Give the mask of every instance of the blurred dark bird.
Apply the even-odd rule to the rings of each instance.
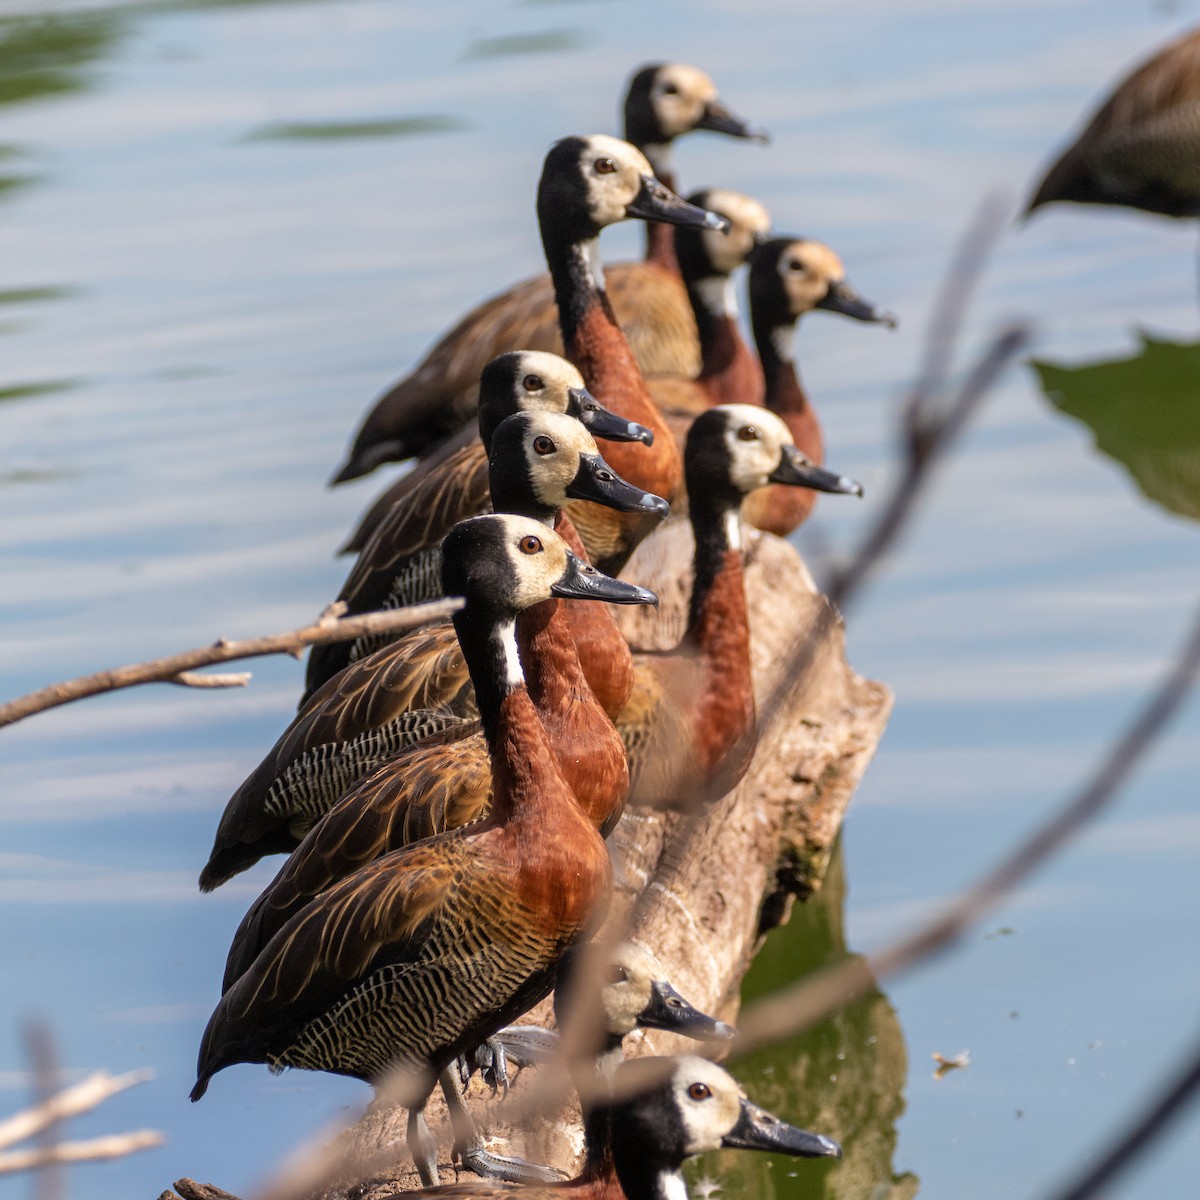
[[[1119,84],[1079,136],[1048,171],[1028,205],[1027,213],[1054,201],[1125,206],[1174,217],[1200,217],[1200,32],[1199,28],[1183,35],[1134,71]]]
[[[516,285],[473,309],[428,352],[416,370],[378,399],[362,423],[347,459],[331,481],[334,485],[365,475],[383,463],[428,453],[468,421],[476,408],[476,390],[483,366],[496,355],[519,348],[564,353],[551,277],[541,275]],[[644,373],[695,375],[700,365],[696,329],[680,279],[669,226],[648,225],[646,261],[607,268],[607,287],[617,318]],[[669,155],[675,138],[699,129],[765,142],[765,135],[736,116],[722,103],[711,79],[701,69],[669,62],[641,67],[631,79],[624,107],[626,139],[643,153],[663,185],[676,191]]]

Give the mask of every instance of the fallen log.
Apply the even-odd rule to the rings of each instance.
[[[714,803],[702,826],[690,837],[680,813],[628,810],[613,837],[619,876],[612,920],[632,920],[631,936],[659,957],[682,994],[709,1013],[736,1021],[740,983],[765,933],[786,918],[794,898],[805,899],[820,888],[847,805],[874,752],[890,712],[893,698],[885,685],[860,678],[846,662],[842,620],[816,588],[797,552],[781,538],[750,532],[746,543],[746,584],[752,631],[752,664],[761,728],[755,760],[740,786]],[[676,644],[683,629],[691,583],[691,533],[685,522],[671,523],[646,541],[623,573],[659,593],[660,609],[619,609],[623,627],[635,649],[666,649]],[[345,1194],[360,1200],[379,1200],[419,1186],[405,1149],[405,1113],[373,1110],[329,1144],[327,1160],[344,1164],[336,1184],[327,1182],[308,1190],[311,1195]],[[504,1122],[504,1105],[486,1104],[491,1148],[551,1164],[573,1174],[583,1145],[577,1107],[527,1121],[514,1130]],[[629,1054],[671,1053],[695,1046],[669,1034],[649,1033],[630,1039]],[[448,1147],[443,1108],[437,1096],[428,1109],[432,1132]],[[525,1071],[514,1083],[509,1103],[534,1089],[536,1071]],[[440,1165],[444,1181],[455,1176],[448,1150]],[[548,1022],[548,1003],[529,1015],[530,1021]],[[478,1078],[472,1084],[473,1097],[488,1096]],[[277,1194],[305,1194],[291,1186]]]

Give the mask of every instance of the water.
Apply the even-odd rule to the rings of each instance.
[[[53,4],[5,0],[0,15],[66,13],[58,24],[0,23],[0,562],[1,694],[211,640],[293,627],[310,619],[336,590],[346,569],[329,555],[379,483],[322,489],[365,405],[467,306],[537,266],[531,190],[545,146],[562,133],[612,129],[620,83],[636,63],[666,56],[705,65],[736,109],[774,133],[769,150],[701,136],[678,148],[681,179],[741,187],[769,205],[779,226],[831,242],[860,290],[902,315],[896,334],[815,315],[798,336],[801,363],[825,424],[830,462],[867,484],[865,504],[825,502],[800,544],[815,561],[856,544],[892,472],[892,419],[954,239],[989,188],[1017,200],[1108,81],[1196,18],[1197,5],[913,0],[635,6],[627,1],[417,6],[376,1]],[[876,948],[994,862],[1078,783],[1176,651],[1199,591],[1185,365],[1139,367],[1142,341],[1196,342],[1195,230],[1130,214],[1057,208],[1005,236],[967,319],[963,361],[1011,314],[1036,322],[1036,360],[1053,368],[1133,359],[1099,378],[1025,366],[1010,372],[935,487],[915,529],[849,619],[853,663],[897,690],[896,714],[844,828],[844,884],[770,940],[747,989],[789,979],[826,955]],[[755,1096],[846,1140],[844,1165],[717,1161],[729,1195],[986,1197],[1044,1195],[1108,1137],[1195,1035],[1200,702],[1193,700],[1107,817],[946,958],[892,983],[844,1018],[740,1072]],[[351,1081],[234,1067],[195,1108],[185,1099],[229,934],[269,867],[202,899],[193,883],[222,804],[284,725],[301,681],[298,663],[260,661],[245,692],[146,690],[92,700],[4,730],[0,895],[7,967],[0,1011],[0,1107],[15,1111],[28,1097],[19,1022],[36,1012],[52,1023],[66,1070],[156,1068],[156,1079],[70,1127],[78,1137],[147,1125],[167,1131],[167,1147],[118,1163],[76,1169],[75,1194],[152,1196],[184,1172],[245,1193],[293,1143],[366,1093]],[[1135,1199],[1192,1194],[1200,1126],[1194,1111],[1113,1194]],[[935,1081],[930,1054],[966,1050],[972,1065]],[[603,241],[611,259],[636,253],[637,231],[612,230]]]

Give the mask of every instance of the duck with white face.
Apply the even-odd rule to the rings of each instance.
[[[473,417],[477,381],[486,363],[496,355],[521,348],[562,352],[551,280],[544,273],[517,284],[473,309],[434,345],[414,371],[381,396],[364,419],[347,459],[332,479],[335,484],[366,474],[382,464],[432,452]],[[610,274],[610,295],[619,324],[626,331],[641,369],[647,373],[694,375],[699,367],[698,350],[668,226],[649,224],[646,261],[616,264]],[[677,191],[670,167],[670,151],[676,139],[696,129],[765,143],[766,134],[739,118],[723,103],[711,78],[696,66],[662,62],[638,68],[630,80],[624,107],[626,140],[644,152],[663,183]],[[661,330],[680,329],[684,339],[661,336]]]
[[[435,1193],[417,1193],[445,1200],[489,1200],[505,1196],[528,1200],[597,1200],[623,1193],[625,1200],[687,1200],[686,1185],[681,1172],[688,1158],[721,1149],[755,1150],[801,1158],[841,1159],[843,1150],[833,1138],[792,1126],[749,1100],[738,1082],[723,1067],[696,1056],[671,1058],[642,1058],[619,1065],[612,1079],[612,1100],[600,1109],[610,1131],[609,1159],[613,1173],[585,1174],[566,1183],[529,1185],[513,1189],[471,1183],[442,1188]]]

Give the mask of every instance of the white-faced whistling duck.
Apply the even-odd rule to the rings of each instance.
[[[679,994],[656,957],[637,943],[626,941],[613,946],[602,941],[578,944],[565,955],[559,967],[554,995],[555,1022],[566,1032],[566,1050],[558,1032],[525,1023],[499,1030],[493,1041],[512,1063],[521,1067],[562,1060],[564,1054],[591,1059],[594,1070],[607,1079],[623,1058],[623,1039],[637,1028],[671,1031],[698,1041],[726,1041],[736,1036],[736,1028],[700,1012]],[[485,1073],[494,1085],[504,1081],[504,1065],[487,1062]]]
[[[437,598],[440,593],[440,542],[457,521],[492,510],[488,474],[493,432],[502,420],[517,412],[564,412],[580,421],[595,438],[647,443],[653,439],[645,427],[611,414],[588,392],[576,367],[559,356],[538,352],[515,352],[497,357],[485,367],[480,380],[480,412],[477,437],[462,437],[463,444],[450,454],[429,459],[401,481],[391,505],[362,550],[338,596],[349,614],[394,608]],[[307,662],[305,699],[347,664],[392,639],[386,636],[314,646]],[[566,496],[575,495],[568,482]]]
[[[688,204],[657,182],[642,152],[618,139],[598,136],[562,138],[547,154],[538,188],[537,207],[543,247],[553,283],[567,356],[578,366],[590,390],[615,412],[650,428],[656,436],[652,447],[616,444],[610,452],[613,467],[630,481],[670,500],[681,480],[681,463],[678,448],[648,394],[645,382],[605,294],[597,250],[601,229],[631,215],[679,224],[726,230],[727,219]],[[614,574],[654,524],[653,519],[632,514],[603,514],[597,508],[571,503],[565,508],[593,562]]]
[[[451,623],[412,632],[344,668],[316,691],[261,763],[229,800],[219,824],[210,858],[200,877],[201,890],[209,891],[266,855],[293,850],[313,823],[370,770],[426,737],[440,733],[452,738],[473,731],[474,710],[465,663]],[[491,490],[498,508],[552,524],[567,495],[587,496],[601,503],[666,511],[665,502],[625,483],[608,468],[586,428],[569,415],[551,412],[517,413],[501,422],[492,437]],[[556,670],[580,671],[568,613],[529,613],[521,622],[536,698],[570,743],[574,717],[562,716]],[[605,710],[588,693],[588,703],[577,706],[582,729],[605,728]],[[568,689],[572,693],[588,689],[582,674]],[[607,684],[612,668],[602,662],[597,677]],[[556,657],[543,666],[536,656],[554,649]],[[609,782],[607,776],[595,780],[596,787]]]
[[[653,602],[653,593],[610,579],[574,557],[559,537],[535,519],[495,515],[472,518],[454,528],[443,546],[444,590],[466,600],[453,620],[469,666],[491,759],[494,803],[485,822],[409,846],[378,859],[323,893],[285,925],[220,1001],[203,1036],[192,1100],[200,1099],[214,1073],[239,1061],[324,1070],[375,1082],[388,1098],[409,1108],[409,1143],[424,1182],[436,1183],[436,1155],[420,1115],[437,1078],[469,1125],[453,1063],[550,992],[559,958],[595,923],[606,904],[612,881],[608,853],[595,827],[578,808],[556,765],[556,757],[526,690],[515,638],[515,620],[522,610],[554,596],[632,603]],[[470,1169],[507,1172],[510,1166],[485,1153],[475,1134],[475,1144],[457,1146]],[[516,1167],[508,1177],[529,1177]]]
[[[486,447],[491,432],[501,419],[518,411],[565,411],[582,421],[597,440],[653,442],[653,434],[644,427],[611,414],[587,391],[578,369],[558,355],[539,351],[511,351],[492,360],[484,369],[479,382],[479,417],[386,489],[369,508],[338,553],[360,553],[381,524],[394,518],[391,511],[399,503],[421,510],[433,504],[461,512],[460,520],[486,511],[488,506]]]
[[[545,274],[525,281],[479,305],[432,347],[416,370],[377,400],[358,431],[348,459],[331,481],[336,484],[367,474],[381,464],[425,454],[467,422],[474,413],[476,386],[485,363],[500,353],[523,348],[563,353],[551,281]],[[694,375],[699,364],[695,329],[681,288],[668,229],[652,224],[648,228],[647,261],[653,264],[616,264],[609,271],[610,300],[643,370],[648,373]],[[670,171],[670,149],[676,138],[694,130],[707,130],[765,142],[765,134],[749,126],[721,103],[712,80],[697,68],[681,64],[654,64],[639,69],[630,81],[624,107],[626,139],[644,152],[665,185],[676,190]]]
[[[711,188],[693,194],[688,201],[728,218],[731,227],[727,233],[679,227],[674,230],[676,251],[690,304],[697,324],[702,357],[701,368],[695,378],[660,376],[646,380],[650,393],[681,448],[689,425],[697,414],[721,403],[763,403],[764,376],[758,358],[742,338],[738,321],[738,307],[732,274],[746,262],[752,250],[769,236],[770,216],[764,207],[751,197],[727,189]]]
[[[1118,85],[1080,135],[1047,172],[1029,204],[1027,213],[1054,201],[1124,206],[1174,217],[1200,217],[1200,32],[1199,28],[1183,35],[1144,63]]]
[[[895,327],[895,316],[862,299],[846,282],[843,264],[834,251],[819,241],[775,237],[756,248],[751,255],[749,283],[751,324],[765,376],[764,404],[785,421],[799,450],[816,464],[824,460],[824,445],[817,417],[798,376],[793,351],[795,328],[801,316],[816,309],[833,312],[861,321]],[[773,486],[750,496],[743,508],[743,519],[756,527],[786,537],[808,516],[817,498],[812,490]]]
[[[430,1200],[498,1200],[502,1195],[518,1200],[686,1200],[687,1192],[681,1170],[687,1158],[726,1147],[812,1158],[841,1158],[841,1148],[835,1140],[794,1127],[748,1101],[740,1086],[724,1068],[698,1057],[643,1058],[621,1064],[613,1075],[616,1098],[606,1111],[610,1133],[612,1172],[596,1172],[562,1184],[549,1184],[500,1189],[489,1185],[465,1184],[414,1193]]]
[[[740,511],[745,497],[769,484],[861,495],[859,484],[816,465],[794,445],[788,426],[770,411],[745,404],[712,408],[695,419],[689,431],[685,452],[690,521],[695,539],[694,578],[686,634],[675,652],[635,654],[635,685],[630,701],[617,720],[629,757],[632,802],[677,807],[695,803],[701,796],[718,797],[737,783],[748,766],[756,740],[755,707],[750,670],[750,640],[743,584]]]
[[[579,1089],[585,1134],[585,1161],[572,1186],[598,1189],[602,1184],[620,1193],[612,1161],[608,1116],[605,1107],[613,1075],[623,1060],[623,1040],[636,1029],[658,1029],[697,1041],[730,1041],[738,1033],[733,1026],[702,1013],[680,995],[655,957],[639,945],[626,941],[615,946],[591,941],[571,948],[560,962],[554,994],[554,1010],[560,1033],[529,1024],[506,1027],[477,1050],[469,1067],[482,1066],[485,1080],[494,1087],[507,1086],[509,1063],[523,1068],[548,1064],[567,1065]]]
[[[326,807],[240,923],[226,961],[223,991],[239,977],[280,927],[314,897],[366,863],[420,839],[478,822],[486,816],[493,801],[486,746],[477,722],[469,722],[423,740],[374,764],[365,759],[321,780],[316,771],[335,755],[328,752],[308,774],[307,812],[315,807],[311,798],[321,783],[321,800]],[[623,740],[590,685],[574,641],[580,609],[598,610],[613,628],[624,672],[623,705],[633,688],[633,661],[629,648],[605,606],[556,598],[525,609],[516,620],[516,639],[530,697],[557,758],[560,772],[584,814],[605,838],[620,819],[630,787]],[[379,661],[406,660],[403,643],[397,643],[350,667],[342,676],[369,690],[368,668]],[[495,432],[497,450],[504,450],[511,431],[522,423],[566,423],[571,419],[559,414],[523,414],[507,418]],[[369,732],[345,720],[340,731],[347,743],[332,749],[346,760]],[[261,802],[254,812],[258,829],[278,815],[262,813]],[[535,512],[527,497],[522,498],[523,513],[545,519],[551,511]],[[512,485],[497,478],[497,493],[504,498]],[[338,689],[329,706],[337,709],[347,689]],[[615,672],[610,662],[602,661],[606,683]],[[279,778],[297,774],[290,766]],[[243,855],[258,851],[253,845]]]

